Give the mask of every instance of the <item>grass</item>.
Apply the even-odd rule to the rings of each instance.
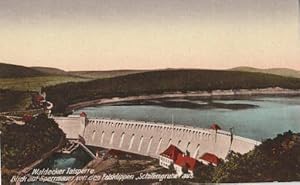
[[[5,90],[9,90],[8,92],[4,93],[6,91],[0,92],[0,112],[5,111],[14,111],[25,110],[31,103],[31,91],[40,91],[42,86],[43,87],[51,86],[63,83],[72,82],[76,82],[87,81],[91,79],[86,78],[70,76],[60,76],[43,76],[35,77],[13,78],[0,78],[0,91],[4,89]]]
[[[78,77],[70,76],[38,76],[40,77],[35,77],[15,78],[0,78],[0,89],[7,89],[19,91],[39,91],[42,87],[51,86],[63,83],[72,82],[76,82],[87,81],[91,79]]]

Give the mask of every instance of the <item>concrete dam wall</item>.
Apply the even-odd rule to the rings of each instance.
[[[87,121],[85,117],[73,116],[75,117],[54,117],[53,119],[57,122],[59,126],[63,131],[66,135],[66,138],[69,139],[78,139],[81,135],[81,138],[84,134],[84,130],[86,125],[86,121]]]
[[[162,152],[171,144],[175,145],[183,151],[187,151],[193,157],[197,159],[203,154],[207,152],[213,153],[219,157],[224,159],[230,150],[243,154],[253,149],[255,146],[260,144],[260,142],[234,135],[231,143],[231,133],[222,130],[218,130],[198,128],[187,126],[169,124],[159,123],[152,123],[140,121],[115,120],[107,119],[86,119],[85,123],[81,121],[83,119],[78,117],[78,123],[73,122],[75,118],[71,118],[72,123],[65,120],[69,118],[62,119],[58,117],[53,119],[55,119],[66,134],[67,136],[72,136],[72,140],[76,136],[80,136],[84,138],[86,145],[95,146],[112,149],[115,149],[138,154],[158,158],[160,153]]]

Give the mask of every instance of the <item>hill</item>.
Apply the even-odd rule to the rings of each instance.
[[[83,81],[92,80],[88,78],[72,75],[65,71],[58,69],[54,68],[42,67],[26,67],[24,66],[0,63],[0,89],[6,89],[20,91],[39,91],[41,87],[45,86],[54,85],[61,83],[72,82]]]
[[[78,76],[88,78],[99,79],[106,78],[110,78],[114,77],[127,75],[129,74],[133,74],[137,73],[146,72],[146,70],[114,70],[110,71],[72,71],[68,72],[69,74]]]
[[[163,71],[152,71],[141,73],[131,74],[112,78],[100,79],[86,82],[70,83],[62,84],[46,88],[48,98],[58,106],[61,105],[65,106],[71,104],[99,98],[122,97],[136,95],[159,94],[169,92],[181,92],[202,90],[203,91],[208,91],[220,89],[224,90],[229,89],[251,89],[273,87],[279,87],[291,89],[300,89],[300,79],[283,77],[282,76],[259,73],[255,73],[234,71],[204,70],[165,70]],[[61,108],[60,111],[64,111]]]
[[[263,69],[248,67],[237,67],[229,70],[235,71],[252,72],[256,72],[270,74],[278,75],[288,77],[300,78],[300,71],[295,70],[286,68],[277,68]]]
[[[63,83],[72,82],[84,81],[91,80],[85,78],[73,76],[51,75],[52,76],[45,75],[47,76],[26,77],[20,78],[0,78],[0,89],[7,89],[21,91],[38,91],[43,87],[59,84]]]
[[[253,150],[243,155],[234,153],[229,154],[227,157],[227,162],[224,163],[218,166],[211,176],[213,177],[211,181],[219,183],[222,182],[240,182],[238,183],[247,182],[271,182],[278,181],[283,182],[300,181],[300,134],[293,133],[290,131],[283,134],[279,134],[276,138],[267,140]]]
[[[1,137],[6,139],[1,140],[1,157],[2,161],[1,166],[1,172],[2,180],[3,184],[13,184],[9,182],[13,175],[17,175],[17,172],[36,161],[44,157],[44,154],[50,151],[54,148],[58,146],[62,146],[65,141],[65,135],[58,125],[53,119],[49,119],[46,115],[40,115],[23,125],[20,125],[5,121],[5,117],[0,116],[0,125]]]
[[[32,67],[30,68],[41,72],[46,74],[53,75],[69,75],[69,73],[63,70],[55,68],[45,67]]]
[[[0,63],[0,78],[15,78],[30,77],[43,76],[48,75],[45,73],[28,67],[17,65],[2,63]]]

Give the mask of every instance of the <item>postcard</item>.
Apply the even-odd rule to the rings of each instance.
[[[296,183],[300,181],[300,2],[296,0],[171,0],[40,0],[2,0],[0,4],[0,102],[1,185],[78,185],[143,184],[160,185],[171,184],[190,185],[208,183]]]

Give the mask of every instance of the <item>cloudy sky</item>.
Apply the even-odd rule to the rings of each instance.
[[[299,14],[297,0],[38,0],[0,0],[0,62],[12,63],[29,66],[41,66],[56,67],[68,70],[99,70],[122,69],[187,68],[200,68],[221,69],[239,66],[248,66],[264,68],[273,67],[286,67],[300,70],[300,59]]]

